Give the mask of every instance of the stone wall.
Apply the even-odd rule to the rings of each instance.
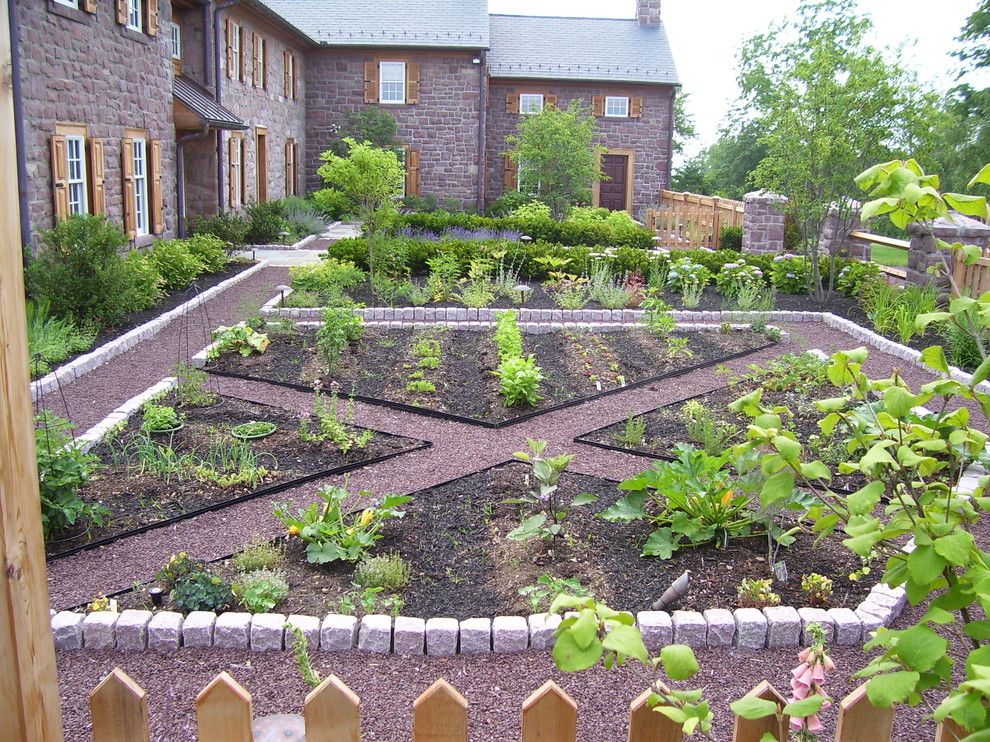
[[[639,96],[644,99],[641,118],[596,118],[599,142],[608,148],[634,150],[633,214],[641,217],[645,209],[658,204],[660,191],[670,185],[670,142],[672,103],[675,89],[671,86],[633,84],[494,79],[490,83],[486,139],[486,205],[504,192],[504,154],[507,150],[506,136],[516,133],[521,114],[506,113],[506,99],[509,94],[530,92],[556,95],[558,108],[565,109],[571,100],[581,99],[590,107],[594,96]]]
[[[28,207],[33,235],[54,225],[50,140],[57,123],[86,125],[89,137],[104,139],[106,211],[110,219],[122,224],[121,142],[126,128],[148,129],[149,138],[162,142],[162,178],[166,235],[173,235],[176,227],[175,142],[172,114],[172,68],[168,23],[170,16],[170,0],[159,0],[159,35],[153,38],[118,25],[114,0],[98,0],[95,15],[75,10],[50,0],[17,0],[16,11],[18,15],[24,112]]]
[[[212,36],[209,26],[204,26],[204,14],[201,8],[179,10],[173,20],[180,25],[181,33],[181,65],[182,73],[194,80],[202,86],[212,91],[214,86],[212,74],[212,55],[213,51]]]
[[[869,242],[848,237],[852,231],[864,231],[864,225],[860,218],[861,206],[860,202],[852,202],[848,208],[843,210],[835,208],[831,211],[822,228],[819,238],[819,248],[820,254],[825,255],[835,254],[843,257],[861,260],[869,260],[871,255]]]
[[[755,191],[744,195],[743,241],[742,246],[743,252],[758,253],[782,253],[784,249],[785,219],[784,209],[788,200],[785,196],[759,191]]]
[[[366,49],[321,49],[308,53],[306,69],[307,110],[306,125],[307,147],[305,161],[306,183],[310,190],[325,187],[315,173],[320,164],[319,156],[337,137],[337,129],[345,113],[362,110],[372,104],[364,104],[364,63],[378,58],[420,63],[420,92],[417,104],[381,106],[397,120],[399,141],[420,152],[419,191],[421,195],[432,194],[472,204],[477,202],[479,111],[483,66],[472,61],[480,58],[479,52]]]
[[[950,244],[957,243],[978,245],[985,255],[990,247],[990,226],[966,216],[953,212],[951,219],[941,218],[935,221],[930,234],[923,226],[916,224],[909,225],[908,230],[911,235],[906,282],[921,285],[936,283],[945,288],[948,284],[947,278],[939,280],[927,272],[929,268],[936,266],[944,273],[944,267],[947,263],[951,271],[953,256],[951,250],[938,248],[935,240],[941,240]]]
[[[248,79],[239,81],[228,78],[226,53],[220,54],[220,103],[250,127],[244,134],[247,178],[247,204],[258,200],[257,127],[262,126],[268,129],[268,199],[285,197],[285,139],[295,139],[299,146],[300,160],[306,150],[306,53],[304,45],[259,17],[236,5],[220,15],[221,29],[229,15],[245,28],[245,47],[248,54]],[[256,87],[251,79],[252,62],[251,33],[263,34],[268,44],[268,89]],[[284,61],[283,53],[287,48],[294,54],[296,61],[296,96],[294,100],[283,95]],[[227,144],[230,134],[225,132],[222,136],[223,187],[224,204],[227,204]],[[299,174],[300,193],[306,178]],[[185,172],[189,172],[188,158]]]

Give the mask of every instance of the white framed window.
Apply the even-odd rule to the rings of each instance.
[[[629,115],[629,98],[617,96],[606,96],[605,100],[604,113],[605,117],[627,118]]]
[[[233,137],[230,152],[231,161],[230,166],[230,176],[233,182],[230,185],[230,189],[231,199],[230,206],[234,208],[239,208],[243,203],[243,198],[245,186],[245,182],[244,141],[242,137]]]
[[[181,37],[181,26],[177,23],[173,23],[171,29],[171,52],[173,60],[181,60],[182,56]]]
[[[75,9],[79,9],[79,0],[56,0],[57,3]]]
[[[256,47],[254,51],[255,57],[255,68],[256,72],[254,84],[259,87],[267,88],[267,72],[266,68],[267,58],[267,39],[261,35],[256,38]]]
[[[78,135],[66,136],[66,145],[68,205],[69,215],[83,215],[88,213],[87,176],[86,150],[84,137]]]
[[[133,138],[133,164],[135,204],[135,231],[138,236],[143,236],[149,234],[149,213],[147,151],[147,140],[143,138]]]
[[[379,95],[379,102],[383,104],[405,104],[406,72],[406,62],[380,62],[379,69],[380,86]]]
[[[242,41],[243,29],[239,24],[234,24],[231,39],[231,55],[232,79],[240,81],[242,78]]]
[[[143,33],[143,4],[144,0],[128,0],[128,15],[127,28]]]
[[[520,96],[519,108],[520,114],[537,114],[543,111],[544,103],[544,94],[522,93]]]

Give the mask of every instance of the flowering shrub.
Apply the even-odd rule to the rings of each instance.
[[[765,284],[763,271],[757,267],[741,262],[732,262],[724,265],[716,277],[716,285],[720,293],[729,298],[735,298],[744,290],[758,290],[763,288]]]
[[[802,257],[787,254],[774,257],[771,269],[771,283],[774,288],[784,293],[795,294],[806,293],[808,286],[809,266],[807,261]]]
[[[667,279],[667,286],[675,291],[683,293],[687,291],[702,289],[711,282],[711,271],[699,262],[697,262],[690,257],[684,257],[671,262]]]
[[[863,288],[875,282],[884,280],[879,266],[875,262],[853,262],[843,267],[836,276],[836,287],[845,294],[851,297],[859,297]]]

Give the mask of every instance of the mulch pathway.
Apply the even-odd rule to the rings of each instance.
[[[644,680],[627,669],[609,674],[601,668],[572,677],[556,671],[548,654],[448,658],[405,658],[357,653],[315,654],[317,667],[323,674],[334,672],[362,697],[366,740],[399,740],[411,737],[411,702],[438,677],[445,677],[469,699],[472,740],[500,740],[518,735],[521,701],[547,679],[554,678],[579,703],[579,739],[611,742],[624,737],[629,702],[644,688]],[[449,481],[509,459],[530,437],[549,440],[550,450],[576,453],[571,471],[614,479],[630,476],[649,464],[640,457],[574,443],[572,438],[625,418],[725,384],[711,367],[683,376],[674,383],[649,385],[545,415],[498,431],[357,403],[355,424],[432,442],[434,447],[353,472],[349,486],[377,491],[408,492]],[[175,655],[59,652],[58,659],[66,740],[89,739],[88,691],[117,664],[147,689],[155,740],[194,740],[194,696],[218,671],[227,669],[254,694],[255,714],[300,711],[306,691],[289,653],[265,654],[185,649]],[[275,536],[282,529],[271,515],[271,503],[258,499],[48,564],[52,607],[63,608],[150,577],[172,553],[185,548],[204,559],[222,558],[256,535]],[[164,332],[62,389],[67,407],[82,430],[95,423],[122,402],[169,373],[181,346],[182,327],[175,323]],[[697,684],[707,686],[717,713],[716,740],[731,738],[727,704],[764,677],[786,691],[795,650],[752,652],[706,650],[698,653],[704,670]],[[287,277],[283,269],[267,269],[205,305],[207,310],[189,317],[189,336],[253,313]],[[858,345],[851,337],[814,322],[784,326],[792,335],[792,344],[759,352],[728,364],[737,369],[780,353],[818,346],[827,352]],[[258,382],[220,379],[221,393],[304,412],[312,410],[313,396]],[[828,688],[839,699],[859,683],[848,676],[865,662],[863,650],[836,648],[831,652],[839,669]],[[898,709],[894,738],[909,742],[933,739],[933,725],[920,723],[923,709]],[[873,349],[865,370],[879,376],[898,365],[909,384],[918,385],[932,378],[929,374]],[[279,494],[279,499],[304,505],[327,479]],[[974,424],[987,430],[987,420],[977,413]],[[984,544],[990,539],[985,527],[976,536]],[[825,714],[827,724],[834,724],[835,709]],[[189,355],[206,343],[192,342]],[[62,404],[57,393],[45,401]]]

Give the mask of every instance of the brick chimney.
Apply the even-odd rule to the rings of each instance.
[[[637,15],[638,21],[641,26],[656,26],[660,24],[661,20],[661,0],[637,0]]]

